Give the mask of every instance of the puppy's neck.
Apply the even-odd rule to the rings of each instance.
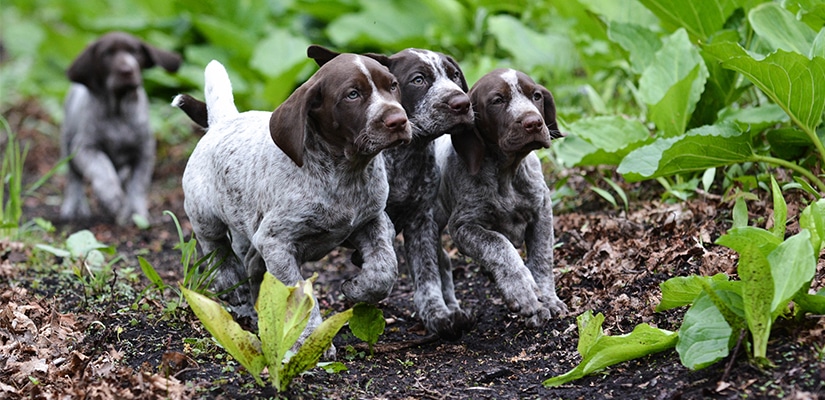
[[[107,92],[94,94],[106,107],[109,115],[122,116],[128,117],[128,111],[135,110],[135,104],[140,102],[145,95],[141,87],[126,90],[122,90],[115,92]]]

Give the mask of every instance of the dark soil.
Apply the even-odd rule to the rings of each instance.
[[[660,296],[659,284],[672,276],[736,271],[736,254],[712,242],[729,228],[731,203],[711,194],[671,205],[658,200],[660,188],[653,184],[623,185],[633,198],[628,211],[617,210],[594,194],[580,177],[589,171],[578,170],[565,172],[549,171],[547,176],[554,180],[567,173],[578,197],[561,199],[555,223],[559,245],[555,254],[558,293],[571,312],[539,329],[528,329],[518,317],[508,312],[494,286],[473,262],[454,252],[456,296],[478,318],[476,328],[456,342],[445,342],[428,334],[412,311],[412,280],[402,264],[402,275],[390,297],[380,303],[388,325],[373,354],[344,327],[334,340],[338,355],[349,371],[332,374],[316,368],[294,380],[286,398],[489,399],[540,398],[584,399],[607,398],[693,399],[774,398],[811,399],[823,396],[825,324],[821,316],[796,321],[779,319],[772,334],[767,355],[776,367],[763,370],[748,361],[748,348],[741,346],[736,355],[698,372],[681,366],[677,352],[671,350],[621,364],[558,388],[543,388],[541,381],[572,369],[578,362],[576,316],[588,310],[604,313],[606,333],[620,335],[642,322],[677,331],[684,311],[653,312]],[[190,143],[174,146],[162,144],[151,195],[152,227],[146,230],[116,227],[108,217],[76,222],[59,221],[58,212],[63,176],[55,177],[25,202],[24,222],[38,216],[55,223],[58,232],[20,243],[0,237],[0,398],[50,398],[58,396],[85,398],[250,398],[279,396],[271,387],[259,388],[249,374],[215,345],[188,308],[163,311],[177,297],[169,290],[160,295],[141,274],[136,256],[144,256],[170,285],[183,279],[174,223],[161,212],[169,209],[179,217],[187,237],[191,231],[183,211],[180,181]],[[60,247],[66,235],[81,229],[90,229],[101,243],[115,245],[123,260],[115,265],[119,272],[98,291],[91,290],[50,254],[33,249],[38,242]],[[54,126],[34,104],[23,104],[4,115],[24,141],[33,144],[25,170],[31,182],[57,163],[58,152]],[[349,307],[340,292],[340,283],[357,272],[344,249],[304,268],[304,276],[320,273],[315,289],[323,312],[335,313]],[[772,223],[763,191],[762,200],[749,202],[752,220],[762,217],[761,226]],[[825,261],[820,258],[814,286],[818,290],[825,281]],[[797,215],[800,199],[789,198],[789,215]],[[789,234],[799,227],[789,225]]]

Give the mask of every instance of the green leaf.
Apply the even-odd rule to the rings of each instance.
[[[565,374],[547,379],[542,384],[547,387],[554,387],[583,377],[591,373],[621,362],[638,358],[675,347],[678,337],[677,333],[652,327],[646,324],[637,325],[631,333],[619,336],[605,336],[601,334],[603,318],[601,312],[593,319],[591,310],[584,314],[586,322],[579,321],[580,340],[579,345],[579,351],[584,350],[580,364]],[[589,345],[582,346],[583,341],[588,342]],[[584,332],[589,332],[588,336],[584,336]],[[598,335],[592,335],[597,331]]]
[[[286,300],[286,310],[284,316],[284,326],[283,337],[280,345],[283,352],[290,348],[300,337],[306,328],[309,321],[312,310],[315,306],[315,300],[313,296],[312,284],[317,277],[315,273],[310,279],[297,282],[294,287],[289,287],[289,295]]]
[[[818,294],[798,293],[793,299],[802,313],[806,312],[821,315],[825,314],[825,294],[820,293]]]
[[[774,207],[774,225],[772,229],[773,234],[778,238],[784,240],[785,231],[787,219],[787,206],[781,190],[774,176],[771,174],[771,188]]]
[[[773,294],[770,306],[770,313],[777,314],[799,290],[804,284],[812,280],[816,271],[816,260],[811,243],[810,231],[804,229],[797,234],[787,239],[772,252],[767,257],[772,277],[773,287]]]
[[[680,135],[684,132],[694,109],[701,96],[706,80],[707,74],[703,63],[696,65],[690,73],[671,87],[658,103],[650,105],[648,113],[650,119],[654,122],[661,132],[661,136],[668,137]]]
[[[218,17],[207,15],[201,15],[192,21],[196,29],[207,38],[209,43],[223,49],[231,50],[234,56],[246,60],[252,57],[253,47],[258,41],[254,34],[245,30],[243,26],[234,24]]]
[[[750,136],[730,124],[706,126],[690,130],[684,136],[658,139],[651,143],[631,151],[622,161],[617,169],[629,182],[695,171],[701,171],[709,168],[729,165],[749,161],[753,155]]]
[[[662,301],[656,306],[655,311],[659,312],[691,304],[703,291],[703,286],[699,281],[705,281],[709,284],[716,282],[729,280],[728,276],[723,273],[719,273],[713,276],[708,277],[693,275],[685,277],[673,277],[659,284],[662,294]]]
[[[289,384],[294,377],[303,372],[315,366],[322,355],[330,346],[334,337],[341,328],[345,324],[349,321],[353,314],[353,309],[348,309],[346,311],[333,315],[322,322],[307,338],[301,347],[295,355],[291,357],[288,363],[284,367],[280,382],[276,382],[276,386],[279,391],[283,391],[287,389]]]
[[[695,97],[694,104],[698,99],[707,76],[707,71],[696,47],[691,44],[684,30],[680,29],[663,40],[662,46],[656,53],[653,61],[643,72],[639,80],[639,97],[646,103],[651,105],[659,103],[664,99],[670,88],[680,82],[693,72],[697,65],[702,65],[697,76],[702,82],[692,87],[690,95]]]
[[[42,244],[38,244],[34,247],[46,251],[58,257],[65,258],[71,258],[71,253],[67,250],[54,247],[49,245]]]
[[[577,166],[600,165],[617,165],[629,152],[643,144],[649,137],[649,132],[641,122],[637,120],[615,115],[613,116],[602,116],[580,119],[568,125],[567,130],[570,134],[559,142],[556,152],[561,162],[568,167]]]
[[[80,259],[86,257],[92,250],[100,250],[110,254],[114,253],[115,250],[113,246],[108,246],[99,242],[91,231],[87,230],[81,230],[69,236],[66,241],[66,247],[70,252],[73,259]]]
[[[744,196],[737,196],[733,209],[732,216],[733,221],[732,224],[732,228],[737,228],[744,227],[748,226],[748,210],[746,201]]]
[[[326,372],[332,374],[343,372],[348,370],[344,364],[335,360],[334,362],[320,362],[316,365],[321,368]]]
[[[656,53],[662,46],[662,42],[657,33],[651,30],[633,23],[610,22],[608,26],[608,37],[618,44],[628,52],[630,56],[630,64],[634,73],[641,74],[647,66],[651,65],[655,59]]]
[[[349,322],[349,327],[353,334],[361,340],[369,344],[370,352],[372,355],[372,347],[377,341],[380,335],[383,334],[386,323],[382,311],[377,308],[373,305],[365,303],[357,303],[353,309],[353,315]]]
[[[238,323],[233,320],[231,316],[220,304],[200,294],[181,286],[180,289],[196,316],[222,347],[249,371],[259,385],[264,386],[260,376],[266,364],[264,356],[261,350],[261,342],[253,333],[243,330]]]
[[[754,133],[761,132],[767,128],[778,124],[788,122],[789,118],[783,109],[777,105],[772,103],[768,103],[756,107],[740,108],[729,108],[721,111],[719,117],[719,121],[735,122],[743,131],[750,131]]]
[[[816,57],[812,60],[803,55],[786,51],[781,49],[761,60],[757,60],[750,55],[737,43],[726,42],[711,44],[705,47],[705,51],[719,59],[724,67],[740,72],[784,110],[798,126],[811,132],[820,123],[825,103],[825,96],[817,95],[825,91],[825,58]]]
[[[780,49],[805,55],[809,55],[816,32],[804,23],[800,21],[790,12],[782,7],[780,3],[769,2],[758,5],[748,13],[748,19],[754,31],[771,46],[772,50]]]
[[[705,40],[711,35],[722,28],[725,22],[735,9],[741,6],[740,1],[732,0],[697,0],[691,1],[669,0],[639,0],[664,22],[679,27],[684,27],[694,40]]]
[[[680,356],[681,363],[692,370],[697,370],[708,366],[727,356],[729,352],[729,345],[732,329],[705,291],[703,292],[685,314],[683,323],[679,331],[679,338],[676,349]]]
[[[771,315],[771,299],[775,299],[774,284],[771,274],[771,269],[767,259],[754,244],[747,244],[740,252],[737,272],[743,284],[742,295],[747,326],[752,335],[754,348],[754,356],[761,358],[766,358],[767,344],[773,319]]]
[[[489,16],[487,22],[489,31],[497,40],[499,46],[510,53],[520,69],[530,69],[534,67],[540,67],[554,71],[572,71],[578,64],[578,54],[574,44],[568,35],[549,32],[536,32],[514,17],[505,14]]]
[[[286,352],[295,342],[297,338],[285,338],[285,317],[287,310],[287,299],[292,288],[288,288],[281,282],[268,272],[265,272],[260,288],[255,308],[258,314],[258,327],[262,350],[268,366],[274,370],[269,372],[275,376],[280,368]]]
[[[746,251],[750,245],[754,246],[766,257],[778,247],[782,243],[782,239],[778,238],[770,232],[761,228],[749,226],[731,228],[727,233],[719,237],[715,243],[729,248],[741,254]]]
[[[151,264],[141,256],[138,256],[139,265],[144,274],[157,288],[157,289],[162,291],[166,286],[163,280]]]
[[[819,199],[818,201],[807,206],[800,215],[799,220],[800,228],[809,230],[811,235],[811,243],[815,255],[819,255],[825,242],[825,199]]]
[[[274,105],[280,104],[293,90],[299,74],[305,69],[315,63],[306,57],[306,48],[311,44],[306,38],[293,35],[285,29],[275,29],[267,37],[256,44],[249,65],[253,69],[268,78],[265,90],[266,100]]]

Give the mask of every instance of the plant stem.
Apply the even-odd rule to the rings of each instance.
[[[825,193],[825,182],[824,182],[811,172],[804,168],[792,162],[775,157],[758,155],[753,155],[752,161],[757,162],[765,162],[778,165],[792,170],[799,173],[805,177],[818,188],[820,192]],[[820,142],[818,148],[823,147]],[[821,160],[825,161],[825,157]],[[824,148],[822,152],[825,152]]]

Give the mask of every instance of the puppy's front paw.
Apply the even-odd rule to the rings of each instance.
[[[392,284],[389,285],[377,284],[377,282],[366,282],[366,280],[359,276],[344,282],[341,289],[344,295],[349,299],[355,302],[359,302],[376,303],[388,296],[392,288]]]
[[[444,313],[434,313],[427,316],[422,315],[422,321],[429,332],[435,333],[442,339],[449,341],[457,341],[466,332],[468,332],[474,328],[476,323],[475,319],[470,313],[459,309]]]
[[[543,326],[551,319],[553,315],[549,309],[543,307],[539,307],[534,314],[530,316],[526,321],[526,324],[531,328],[539,328]]]
[[[540,299],[543,305],[549,309],[552,312],[553,316],[560,317],[564,316],[568,313],[568,309],[565,303],[562,301],[554,294],[553,296],[549,297],[544,297]]]

